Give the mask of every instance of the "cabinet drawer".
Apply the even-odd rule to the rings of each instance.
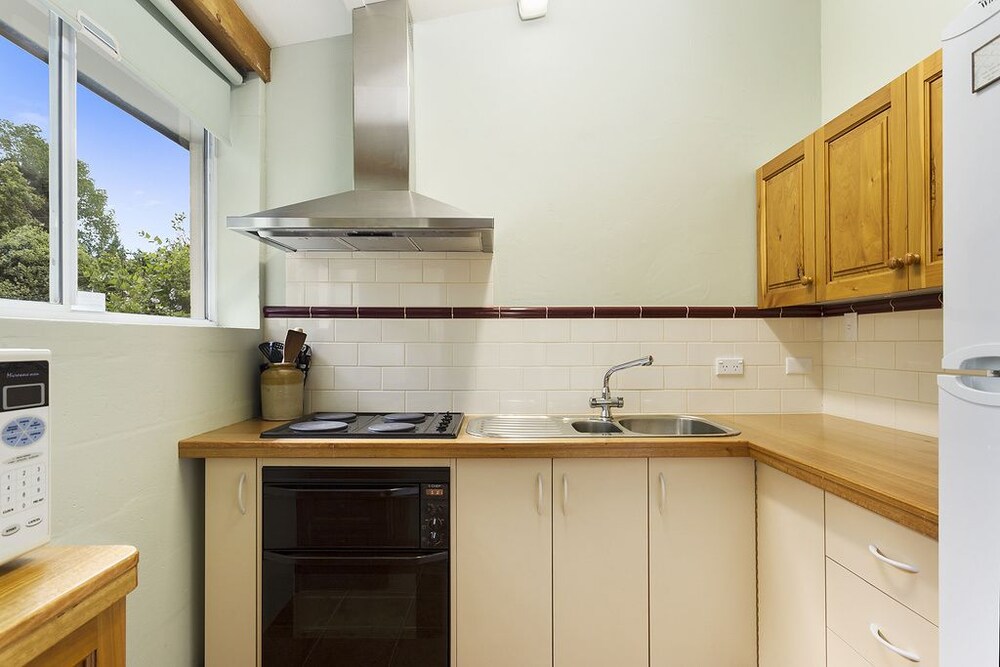
[[[894,651],[890,646],[895,647],[897,651],[910,653],[922,667],[938,667],[938,628],[927,620],[905,607],[835,562],[827,558],[827,627],[866,660],[876,667],[912,666],[915,662]],[[881,641],[875,635],[876,630],[880,632]]]
[[[877,588],[932,622],[938,625],[938,571],[937,542],[827,492],[826,497],[826,552],[829,557]],[[899,565],[890,564],[873,553],[873,549],[886,559],[896,561]],[[915,573],[902,569],[909,564],[919,571]]]
[[[871,667],[871,664],[833,632],[827,628],[827,662],[826,667]]]

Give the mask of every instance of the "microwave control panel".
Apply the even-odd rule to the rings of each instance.
[[[50,437],[49,408],[49,367],[50,353],[46,350],[22,350],[0,349],[0,565],[49,541],[50,536],[49,461]]]

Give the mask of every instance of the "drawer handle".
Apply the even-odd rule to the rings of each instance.
[[[238,484],[237,493],[237,497],[238,507],[241,515],[246,515],[247,511],[244,496],[244,489],[247,477],[246,473],[241,473]]]
[[[920,571],[918,567],[906,563],[892,559],[884,555],[877,546],[873,544],[869,544],[869,551],[876,559],[905,572],[916,574]]]
[[[870,626],[870,631],[873,637],[888,650],[914,663],[920,662],[920,656],[916,653],[899,648],[887,640],[882,633],[881,627],[873,623]]]

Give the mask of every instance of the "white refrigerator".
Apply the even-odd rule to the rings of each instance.
[[[997,666],[1000,661],[1000,0],[978,0],[967,7],[946,29],[943,40],[943,119],[944,247],[947,255],[944,278],[944,373],[938,377],[940,428],[940,663],[947,667]]]

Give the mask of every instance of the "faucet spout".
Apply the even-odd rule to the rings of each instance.
[[[626,369],[641,366],[650,366],[653,362],[653,357],[650,355],[647,356],[618,364],[612,367],[605,373],[603,383],[604,389],[609,391],[609,382],[612,375],[617,372]]]
[[[615,407],[619,408],[623,407],[623,397],[611,397],[609,383],[611,376],[618,371],[629,368],[640,366],[648,366],[652,364],[653,360],[653,356],[648,356],[621,363],[610,368],[604,376],[601,398],[590,398],[590,405],[592,408],[599,407],[601,410],[600,419],[607,421],[612,420],[611,408]]]

